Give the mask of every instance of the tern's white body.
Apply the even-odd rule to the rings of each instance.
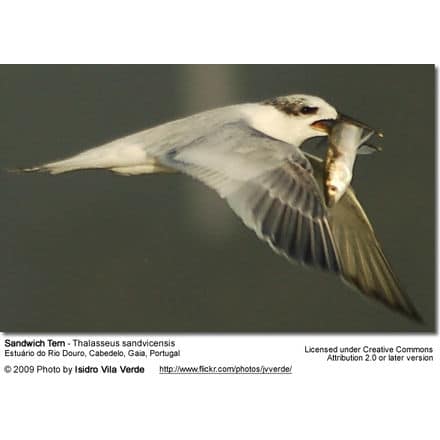
[[[171,122],[127,136],[104,145],[90,149],[71,158],[46,164],[45,169],[53,174],[57,174],[78,169],[97,168],[109,169],[120,174],[142,174],[156,171],[160,166],[161,159],[171,150],[183,149],[192,144],[191,153],[185,150],[185,155],[191,154],[190,162],[226,169],[235,174],[244,172],[244,177],[253,174],[246,165],[246,161],[237,161],[233,167],[228,159],[222,168],[222,161],[229,152],[221,137],[221,128],[228,124],[242,124],[286,143],[285,149],[275,148],[273,153],[284,158],[309,138],[315,136],[321,136],[325,134],[310,127],[310,121],[320,119],[334,119],[338,116],[336,110],[320,98],[313,97],[313,105],[321,105],[319,113],[312,116],[305,116],[292,123],[292,117],[270,105],[259,103],[244,104],[231,106],[204,112]],[[245,150],[246,146],[242,144],[239,148],[243,151],[242,157],[246,158]],[[236,130],[235,136],[240,136],[240,130]],[[197,146],[197,139],[204,140]]]

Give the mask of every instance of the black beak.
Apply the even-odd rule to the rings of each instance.
[[[382,131],[371,127],[366,124],[346,115],[339,113],[337,119],[325,119],[319,120],[311,124],[312,127],[318,131],[324,132],[329,135],[335,124],[342,121],[359,127],[370,132],[375,135],[382,138],[384,136]]]
[[[339,113],[337,121],[342,121],[359,127],[371,132],[381,138],[385,137],[384,136],[383,132],[381,130],[375,129],[353,118],[343,114]]]

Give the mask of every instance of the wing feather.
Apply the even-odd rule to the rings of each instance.
[[[328,210],[328,220],[341,266],[343,279],[350,283],[367,296],[373,297],[389,307],[397,310],[413,319],[421,321],[421,317],[401,287],[383,251],[370,222],[351,187],[350,187],[338,203]],[[323,166],[321,160],[312,156],[308,157],[314,169],[316,181],[322,181],[322,172]]]
[[[324,202],[316,183],[311,165],[299,148],[268,136],[252,128],[243,121],[221,125],[207,139],[199,138],[194,142],[177,146],[159,158],[164,165],[186,173],[202,181],[217,191],[227,202],[248,227],[254,230],[259,238],[265,240],[278,253],[306,265],[337,273],[340,269],[338,258],[327,222]]]
[[[182,171],[204,182],[219,193],[248,227],[252,229],[278,253],[293,261],[335,273],[367,296],[374,298],[414,319],[421,318],[401,288],[384,254],[367,217],[350,187],[337,204],[327,210],[323,199],[323,167],[322,160],[309,155],[305,156],[300,149],[260,133],[242,121],[218,126],[218,131],[213,133],[207,138],[199,137],[196,142],[180,145],[160,158],[163,165]]]
[[[237,215],[241,217],[247,226],[254,230],[260,238],[268,242],[274,250],[290,259],[312,267],[316,267],[329,271],[339,273],[340,269],[337,255],[334,249],[328,250],[333,246],[330,230],[324,226],[326,211],[310,169],[306,169],[291,159],[286,159],[276,168],[248,182],[244,182],[237,190],[227,196],[226,200]],[[260,194],[260,198],[253,198],[248,195],[256,193]]]

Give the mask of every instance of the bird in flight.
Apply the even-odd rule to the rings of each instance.
[[[336,109],[319,97],[295,94],[276,98],[257,103],[240,104],[207,111],[142,131],[85,151],[69,158],[22,170],[28,172],[40,171],[55,174],[84,169],[106,169],[122,175],[133,175],[166,172],[180,172],[190,175],[215,190],[241,219],[250,228],[276,252],[295,262],[334,273],[365,295],[376,299],[415,320],[421,320],[418,313],[402,290],[383,252],[370,223],[352,188],[348,188],[338,202],[329,207],[325,204],[324,187],[324,166],[322,160],[302,151],[300,147],[309,138],[327,135],[340,116]]]

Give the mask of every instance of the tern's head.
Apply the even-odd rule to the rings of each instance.
[[[312,137],[327,135],[332,122],[338,117],[338,113],[335,108],[321,98],[316,96],[302,95],[291,95],[287,96],[282,96],[264,101],[265,105],[271,106],[278,111],[284,122],[284,129],[289,131],[292,137],[291,141],[295,140],[299,144]]]

